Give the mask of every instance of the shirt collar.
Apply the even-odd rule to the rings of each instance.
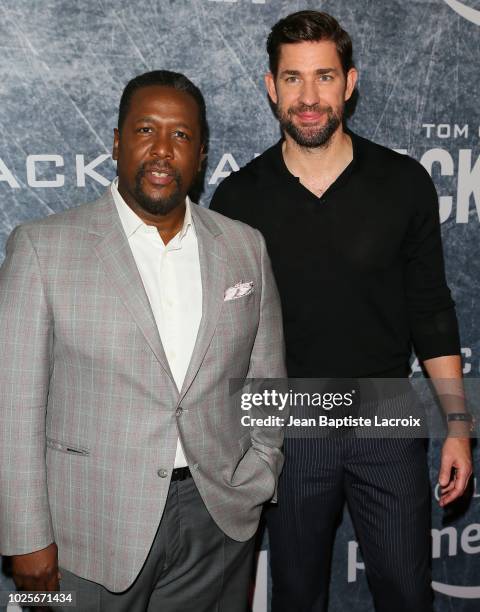
[[[299,179],[291,173],[287,167],[283,157],[282,146],[285,138],[281,138],[270,150],[272,154],[270,158],[273,163],[274,171],[272,177],[277,183],[279,174],[289,181],[297,185],[299,184]],[[330,193],[343,184],[358,167],[361,159],[361,155],[359,139],[350,129],[346,128],[345,131],[351,138],[353,151],[352,161],[332,184],[328,189]],[[312,194],[312,197],[317,197]]]
[[[149,231],[149,226],[130,208],[118,191],[118,176],[111,182],[111,192],[125,233],[128,240],[140,229]],[[190,227],[195,235],[195,229],[191,212],[191,199],[186,195],[185,203],[186,207],[183,225],[178,235],[179,240],[183,239]]]
[[[271,148],[275,151],[274,159],[277,166],[277,170],[281,170],[282,173],[286,173],[292,176],[286,165],[283,157],[283,153],[282,149],[284,140],[284,136]],[[352,160],[350,164],[351,166],[355,166],[358,164],[360,156],[359,137],[353,132],[349,128],[345,127],[344,132],[350,136],[352,144]]]

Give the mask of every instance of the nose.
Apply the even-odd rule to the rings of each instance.
[[[319,98],[317,89],[314,82],[306,79],[303,83],[302,88],[300,94],[300,102],[308,106],[312,106],[319,102]]]
[[[159,130],[152,141],[150,152],[152,156],[157,157],[161,159],[172,159],[174,155],[172,139],[168,133]]]

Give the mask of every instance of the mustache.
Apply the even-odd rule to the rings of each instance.
[[[326,113],[330,114],[334,112],[331,106],[322,106],[317,103],[312,105],[308,105],[303,103],[301,103],[296,106],[289,108],[287,112],[290,115],[301,113],[309,112],[318,113]]]

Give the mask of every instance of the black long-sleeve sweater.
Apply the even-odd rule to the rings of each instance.
[[[288,171],[283,159],[281,141],[222,182],[216,190],[210,208],[258,228],[264,235],[281,297],[287,350],[287,369],[290,377],[355,377],[378,376],[396,377],[407,375],[412,343],[421,360],[460,353],[458,328],[454,305],[445,278],[436,190],[428,174],[418,162],[350,133],[353,145],[353,161],[319,199]]]

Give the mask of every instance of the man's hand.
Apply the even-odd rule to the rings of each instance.
[[[441,466],[439,476],[439,482],[441,489],[441,493],[439,505],[443,507],[460,497],[465,491],[469,479],[472,474],[472,464],[471,445],[470,438],[462,437],[447,437],[442,448]],[[452,477],[452,469],[455,471]]]
[[[13,555],[11,558],[13,579],[18,590],[27,591],[54,591],[59,590],[58,551],[56,543],[53,543],[45,548],[31,553],[20,555]]]

